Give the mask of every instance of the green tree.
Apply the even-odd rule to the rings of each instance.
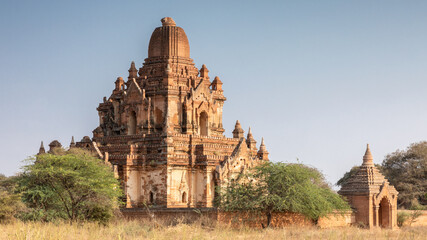
[[[14,220],[16,217],[25,207],[22,202],[19,194],[15,193],[15,189],[16,183],[15,185],[14,177],[7,177],[1,174],[0,175],[0,223],[6,223]]]
[[[317,170],[306,166],[302,164],[294,164],[274,163],[270,162],[254,168],[250,173],[240,175],[237,179],[218,191],[216,202],[220,209],[227,211],[253,211],[266,214],[267,218],[267,223],[266,227],[270,226],[272,212],[291,212],[300,213],[315,221],[320,217],[337,210],[349,210],[349,204],[336,193],[332,191],[321,173]]]
[[[394,185],[399,193],[398,198],[398,206],[406,208],[420,208],[420,205],[427,205],[427,200],[426,196],[427,192],[427,142],[423,141],[424,142],[415,143],[411,144],[407,149],[402,151],[398,150],[392,153],[387,155],[382,163],[382,172],[392,185]]]
[[[17,181],[20,190],[22,194],[22,198],[30,210],[23,217],[27,219],[47,221],[58,219],[70,220],[72,222],[80,220],[99,221],[97,222],[105,223],[114,215],[114,210],[118,208],[119,197],[123,196],[118,182],[110,168],[103,161],[96,158],[89,152],[77,149],[72,149],[68,152],[60,151],[55,154],[43,154],[29,160],[31,163],[24,167],[24,171],[19,177]]]

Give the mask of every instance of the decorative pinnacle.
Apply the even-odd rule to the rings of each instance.
[[[237,120],[235,125],[235,129],[241,129],[241,125],[239,121],[240,120]]]
[[[249,139],[253,139],[253,135],[252,134],[251,129],[249,126],[247,137],[248,141]]]
[[[215,76],[214,81],[215,82],[219,84],[222,84],[222,82],[218,76]]]
[[[367,165],[372,166],[374,165],[373,161],[373,157],[371,152],[370,149],[369,144],[367,144],[367,146],[365,154],[363,157],[363,164],[361,165]]]
[[[237,139],[244,138],[244,130],[243,130],[239,121],[240,120],[237,120],[235,126],[235,128],[232,133],[233,133],[233,138],[239,138]]]
[[[39,153],[37,154],[44,154],[45,153],[45,149],[43,143],[43,141],[41,141],[41,144],[39,149]]]
[[[128,69],[129,74],[129,78],[133,78],[137,77],[137,69],[136,69],[134,61],[132,61],[131,64],[129,71]]]
[[[72,136],[71,143],[70,144],[70,148],[77,146],[76,145],[74,140],[74,136]]]
[[[161,19],[162,25],[163,26],[176,26],[176,24],[174,20],[170,17],[166,17]]]
[[[268,152],[265,145],[263,136],[261,142],[260,147],[258,153],[261,153],[268,154]]]

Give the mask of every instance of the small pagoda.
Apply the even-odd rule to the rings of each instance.
[[[376,227],[389,228],[397,228],[397,198],[398,192],[379,171],[375,166],[373,162],[373,158],[368,144],[365,154],[363,158],[363,163],[358,170],[342,187],[338,193],[346,197],[351,206],[354,210],[355,214],[355,222],[363,224],[367,227],[372,228]]]

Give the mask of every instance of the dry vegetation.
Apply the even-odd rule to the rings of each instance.
[[[279,229],[251,229],[247,228],[233,229],[226,226],[215,225],[212,221],[205,219],[191,224],[187,224],[182,220],[168,224],[149,221],[131,221],[123,220],[115,222],[107,226],[102,226],[95,223],[70,224],[64,223],[51,223],[29,222],[26,223],[18,221],[10,224],[0,225],[0,239],[36,240],[41,239],[49,240],[54,239],[68,240],[75,239],[81,240],[92,239],[110,240],[123,239],[234,239],[317,239],[360,239],[364,240],[369,239],[424,239],[427,234],[427,227],[405,227],[398,230],[384,230],[380,229],[368,230],[353,227],[332,229],[319,229],[315,227],[302,228],[300,227],[291,227]]]

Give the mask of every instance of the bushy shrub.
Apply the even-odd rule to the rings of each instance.
[[[258,211],[267,214],[267,226],[270,224],[272,212],[291,212],[300,213],[311,219],[316,220],[320,217],[337,210],[350,210],[348,203],[332,190],[326,182],[323,176],[317,169],[306,166],[302,164],[289,164],[268,162],[260,166],[256,167],[249,173],[243,174],[223,188],[218,190],[216,202],[220,209],[227,211]]]
[[[118,209],[119,199],[122,195],[121,189],[118,182],[109,166],[105,165],[103,161],[95,157],[89,152],[78,150],[65,152],[63,151],[56,154],[43,154],[29,160],[31,162],[24,167],[24,171],[19,177],[17,181],[23,199],[29,210],[22,214],[21,218],[25,220],[32,220],[51,221],[59,219],[74,221],[84,220],[105,223],[113,216],[114,209]]]
[[[6,177],[0,174],[0,223],[7,223],[13,221],[17,216],[21,212],[25,209],[25,207],[21,200],[20,195],[15,192],[15,188],[14,177]]]

